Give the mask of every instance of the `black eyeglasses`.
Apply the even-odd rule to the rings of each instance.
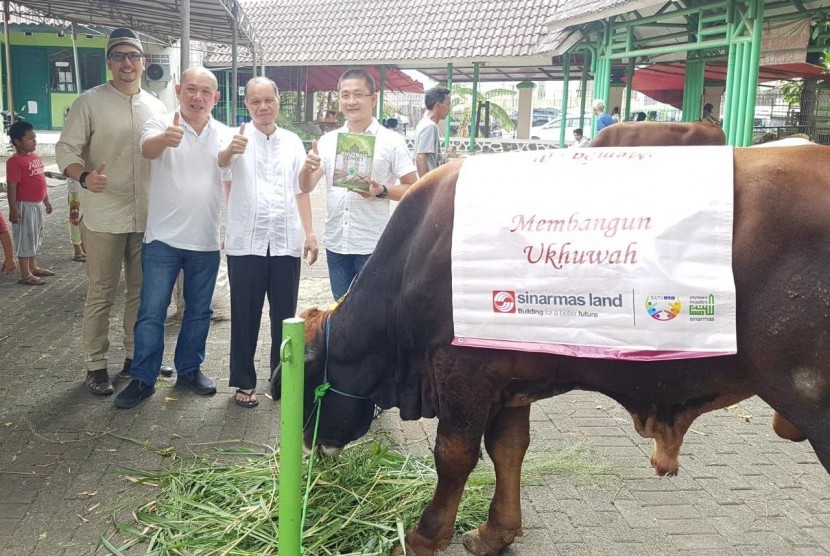
[[[127,53],[121,52],[113,52],[109,54],[108,58],[114,61],[118,62],[122,62],[128,58],[131,62],[137,62],[143,58],[143,54],[139,52],[131,52]]]

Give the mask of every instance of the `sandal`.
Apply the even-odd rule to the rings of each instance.
[[[46,281],[34,275],[31,275],[25,278],[20,278],[17,283],[23,285],[45,285]]]
[[[255,396],[256,395],[255,390],[246,391],[242,389],[237,389],[235,393],[234,401],[238,406],[249,409],[257,407],[259,403]],[[240,395],[249,397],[247,400],[240,399]]]
[[[80,254],[73,256],[72,260],[76,262],[86,262],[87,258],[88,257],[84,254]]]
[[[46,269],[39,268],[35,268],[32,272],[32,276],[33,275],[37,277],[50,277],[56,275],[53,271]]]

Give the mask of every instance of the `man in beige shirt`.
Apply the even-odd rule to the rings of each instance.
[[[89,285],[83,316],[83,341],[85,354],[86,386],[95,395],[109,395],[115,391],[107,371],[109,321],[123,265],[126,285],[123,324],[123,340],[126,356],[121,374],[128,380],[133,354],[133,330],[137,313],[142,276],[141,265],[142,240],[146,226],[150,163],[142,157],[139,142],[144,124],[152,116],[167,112],[164,104],[139,86],[145,64],[142,45],[137,35],[129,29],[119,28],[111,33],[107,48],[107,63],[113,77],[110,81],[85,92],[72,104],[56,149],[56,159],[61,172],[82,184],[82,194],[80,230],[87,253],[87,274]],[[172,374],[172,368],[162,368],[162,374]]]

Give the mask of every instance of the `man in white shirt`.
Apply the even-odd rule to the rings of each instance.
[[[120,408],[132,408],[153,394],[164,350],[164,323],[177,275],[183,270],[183,289],[186,306],[177,341],[174,362],[178,374],[176,385],[206,395],[216,393],[215,383],[201,372],[211,315],[211,304],[220,258],[219,230],[223,176],[217,162],[221,143],[230,133],[229,128],[211,118],[211,111],[219,98],[218,85],[215,76],[205,68],[194,67],[186,70],[176,90],[180,106],[179,111],[149,119],[145,125],[141,139],[142,155],[152,161],[147,225],[142,252],[143,280],[135,329],[135,354],[130,371],[132,381],[116,398],[115,405]]]
[[[280,362],[279,356],[282,340],[282,320],[295,316],[299,289],[301,253],[311,265],[317,260],[318,248],[313,229],[309,194],[301,192],[298,181],[306,156],[302,142],[296,134],[278,127],[276,121],[280,105],[279,91],[275,83],[266,77],[255,77],[247,82],[245,90],[245,104],[252,118],[252,123],[242,125],[227,147],[219,154],[219,166],[232,168],[232,179],[228,193],[227,223],[225,237],[231,301],[230,386],[236,388],[235,403],[241,407],[252,408],[258,405],[255,392],[257,377],[254,362],[265,296],[269,299],[271,332],[270,367],[272,373]]]
[[[389,219],[389,200],[400,200],[408,188],[418,178],[403,136],[381,126],[371,114],[378,101],[373,77],[361,69],[349,69],[341,76],[338,85],[340,108],[346,120],[345,126],[324,135],[308,154],[300,176],[300,187],[305,192],[312,191],[320,179],[325,176],[328,189],[328,212],[324,236],[331,288],[334,299],[341,299],[368,259]],[[340,133],[368,134],[376,136],[369,187],[365,190],[337,187],[333,185],[337,138]]]

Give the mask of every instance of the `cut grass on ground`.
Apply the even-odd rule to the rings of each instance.
[[[135,523],[119,525],[118,546],[113,538],[101,540],[110,554],[134,553],[144,545],[146,555],[191,554],[263,555],[278,554],[279,456],[277,452],[265,454],[236,449],[232,458],[227,450],[218,461],[200,457],[187,461],[180,460],[160,472],[133,474],[131,480],[156,488],[155,497],[134,511]],[[437,478],[431,457],[411,457],[376,441],[368,441],[348,447],[339,457],[315,461],[302,544],[306,555],[387,554],[419,517],[432,496]],[[573,448],[554,454],[529,456],[523,475],[532,482],[538,482],[544,473],[571,474],[602,474],[606,470],[593,462],[596,456],[583,448]],[[456,522],[456,533],[474,529],[486,519],[494,478],[491,465],[480,465],[467,484]]]

